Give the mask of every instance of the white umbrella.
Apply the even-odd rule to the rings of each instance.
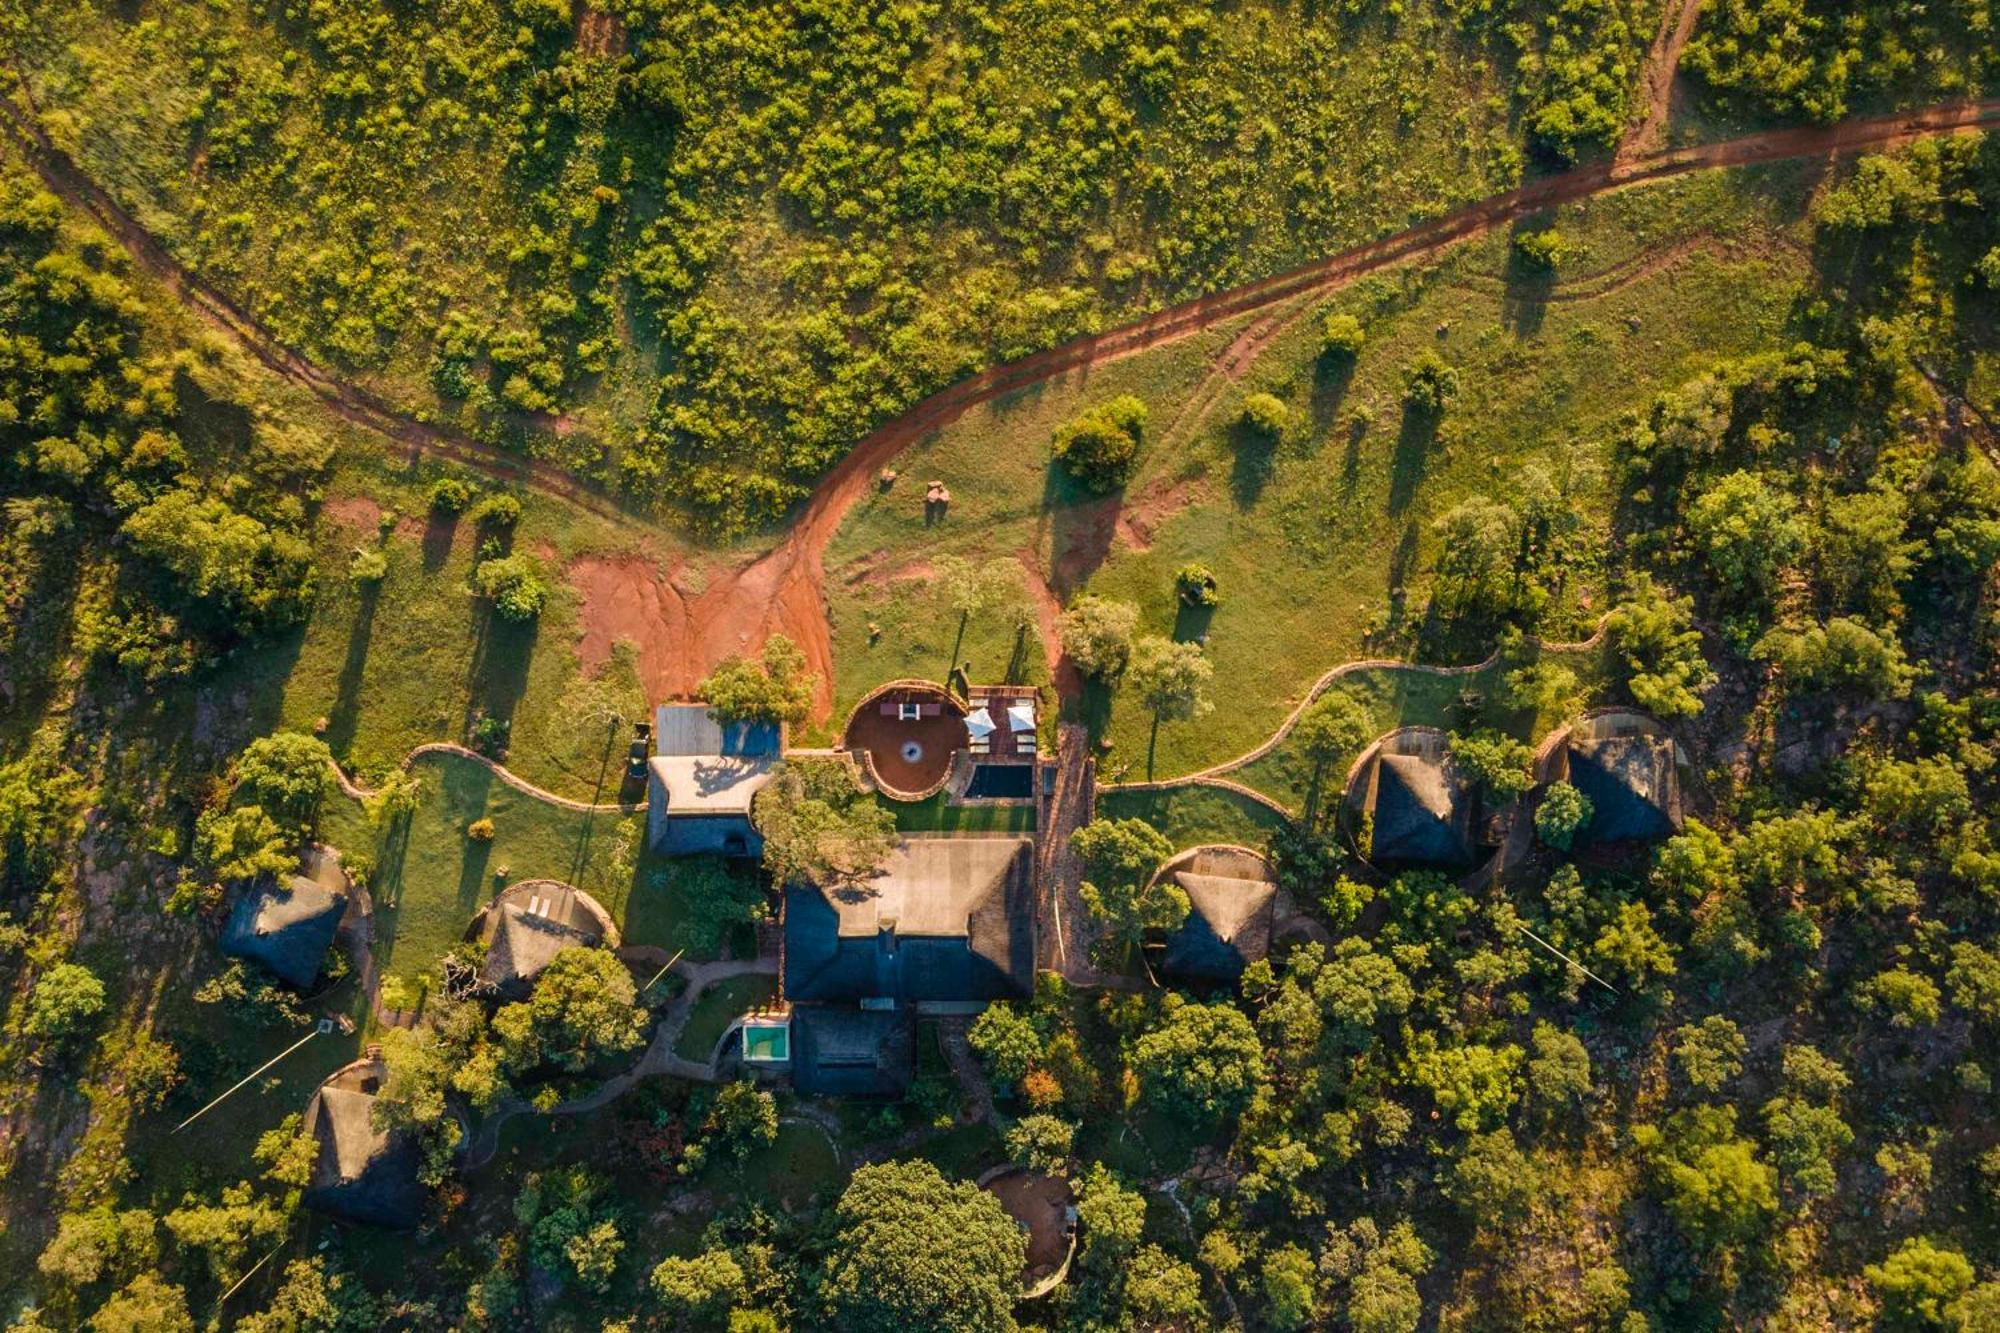
[[[1010,728],[1012,732],[1032,731],[1036,729],[1036,721],[1033,703],[1012,704],[1008,709]]]
[[[995,730],[995,724],[987,709],[983,706],[966,715],[965,722],[970,736],[976,738],[988,736]]]

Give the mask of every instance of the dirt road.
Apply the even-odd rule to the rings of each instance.
[[[983,403],[1051,378],[1160,347],[1244,314],[1330,293],[1374,271],[1436,254],[1544,210],[1626,187],[1703,170],[1886,149],[1922,138],[2000,125],[2000,99],[1964,102],[1821,127],[1779,129],[1670,151],[1645,148],[1647,125],[1663,112],[1693,3],[1681,0],[1674,28],[1664,31],[1649,62],[1647,120],[1614,158],[1536,180],[1392,235],[1222,293],[1186,301],[1125,325],[989,369],[943,389],[870,433],[822,479],[775,547],[738,565],[657,570],[644,563],[593,599],[589,570],[579,571],[586,641],[635,638],[648,684],[661,694],[684,694],[722,658],[754,650],[774,631],[793,637],[822,678],[818,714],[830,715],[832,650],[824,593],[823,554],[844,517],[886,466],[908,447]],[[202,317],[235,337],[268,368],[317,395],[339,414],[416,451],[429,452],[558,494],[600,515],[627,516],[615,499],[557,468],[409,418],[371,393],[340,379],[292,350],[206,280],[188,271],[106,193],[49,143],[32,117],[0,97],[0,122],[52,190],[95,217],[149,273],[176,292]],[[646,604],[662,610],[633,624],[622,612]]]

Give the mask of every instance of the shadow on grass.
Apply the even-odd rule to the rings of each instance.
[[[1314,363],[1309,409],[1315,435],[1324,435],[1331,429],[1354,378],[1356,362],[1352,356],[1323,354]]]
[[[426,573],[434,573],[441,568],[449,557],[457,528],[457,516],[446,511],[435,509],[429,513],[421,542],[422,567]]]
[[[1406,405],[1392,458],[1388,509],[1391,516],[1399,516],[1409,507],[1426,472],[1429,451],[1436,438],[1441,418],[1438,413]]]
[[[1229,426],[1228,437],[1232,452],[1230,487],[1232,499],[1239,508],[1247,509],[1257,502],[1275,470],[1275,457],[1279,443],[1279,437],[1240,421]]]
[[[325,741],[336,756],[346,756],[352,743],[358,720],[360,692],[381,591],[379,582],[369,582],[358,588],[358,604],[341,670],[337,680],[336,697],[328,716],[328,724]]]
[[[1177,600],[1175,621],[1171,637],[1178,642],[1205,642],[1217,608],[1212,604],[1191,604],[1184,600]]]
[[[1510,247],[1503,273],[1502,323],[1518,336],[1533,337],[1542,328],[1558,274],[1552,264],[1530,259],[1517,244]],[[1517,221],[1512,232],[1513,241],[1553,231],[1553,217],[1545,217]]]

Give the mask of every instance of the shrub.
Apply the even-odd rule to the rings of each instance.
[[[104,1010],[106,1002],[104,985],[91,970],[79,964],[65,962],[56,964],[41,975],[34,983],[29,1011],[22,1030],[28,1035],[60,1043],[80,1035]]]
[[[1404,401],[1407,408],[1420,414],[1434,416],[1441,415],[1460,388],[1458,371],[1434,351],[1426,349],[1402,371]]]
[[[1290,417],[1289,409],[1282,400],[1266,391],[1248,395],[1243,404],[1238,421],[1245,429],[1266,440],[1274,442],[1282,438]]]
[[[492,819],[483,817],[474,821],[467,826],[466,835],[470,840],[477,842],[491,842],[496,835],[496,826]]]
[[[1191,607],[1216,606],[1219,602],[1219,586],[1217,578],[1209,568],[1202,564],[1192,563],[1179,568],[1175,576],[1176,591],[1181,601]]]
[[[1553,227],[1543,230],[1519,232],[1512,237],[1512,249],[1526,268],[1545,272],[1554,272],[1570,255],[1567,239]]]
[[[1138,623],[1138,609],[1131,604],[1086,594],[1064,612],[1060,624],[1061,650],[1078,672],[1086,676],[1103,679],[1115,676],[1123,671],[1129,659],[1133,633]]]
[[[1055,430],[1052,444],[1055,461],[1087,489],[1102,493],[1115,489],[1128,478],[1135,463],[1148,411],[1141,400],[1126,394],[1091,408]]]
[[[521,511],[521,502],[513,494],[497,493],[488,496],[473,507],[468,516],[477,526],[510,529],[518,522]]]
[[[1576,834],[1589,822],[1593,813],[1592,804],[1584,794],[1566,782],[1558,782],[1551,785],[1544,794],[1535,812],[1535,830],[1547,845],[1562,851],[1569,851]]]
[[[1366,342],[1365,330],[1359,319],[1350,314],[1337,313],[1327,316],[1323,329],[1321,349],[1323,355],[1330,359],[1350,362],[1356,358]]]
[[[428,492],[429,505],[433,512],[454,515],[463,514],[473,503],[477,494],[474,486],[464,479],[455,477],[444,477],[433,483]]]
[[[388,565],[385,554],[380,549],[357,548],[351,557],[348,574],[350,581],[359,587],[380,583],[386,576]]]
[[[474,581],[479,594],[491,602],[497,614],[510,621],[525,621],[537,617],[546,604],[550,591],[538,564],[532,557],[518,553],[482,561],[475,570]]]

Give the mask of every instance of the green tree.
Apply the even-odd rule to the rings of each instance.
[[[37,1269],[48,1278],[74,1288],[86,1287],[105,1277],[124,1279],[153,1269],[158,1257],[156,1219],[144,1208],[115,1211],[106,1203],[88,1209],[64,1213],[59,1219],[56,1234],[37,1259]]]
[[[696,688],[699,696],[706,701],[713,716],[722,723],[754,722],[795,725],[804,721],[810,712],[819,678],[809,670],[804,652],[786,635],[773,633],[765,643],[757,660],[730,656]]]
[[[1143,1194],[1125,1187],[1121,1179],[1101,1162],[1094,1162],[1080,1186],[1077,1206],[1084,1264],[1106,1275],[1117,1271],[1138,1246],[1143,1233],[1146,1207]]]
[[[668,1257],[656,1266],[650,1275],[650,1288],[667,1316],[688,1325],[718,1325],[727,1315],[731,1307],[745,1299],[748,1291],[744,1270],[727,1250],[713,1249],[691,1258]]]
[[[1158,866],[1172,853],[1172,846],[1155,828],[1138,819],[1113,820],[1100,817],[1076,832],[1071,845],[1083,861],[1086,879],[1079,890],[1093,918],[1105,928],[1107,938],[1122,951],[1138,944],[1149,930],[1171,930],[1182,924],[1190,908],[1185,891],[1169,879],[1153,877]]]
[[[473,582],[478,595],[492,604],[494,611],[505,620],[523,622],[536,618],[544,608],[550,595],[550,589],[539,563],[527,553],[515,553],[483,560],[475,567]]]
[[[1591,820],[1594,810],[1589,798],[1568,782],[1556,782],[1549,785],[1536,805],[1534,819],[1536,834],[1548,845],[1562,851],[1569,851],[1575,837]]]
[[[1176,1259],[1158,1246],[1149,1244],[1135,1252],[1124,1274],[1124,1304],[1143,1327],[1152,1328],[1184,1326],[1204,1315],[1200,1277],[1190,1265]]]
[[[190,1196],[182,1206],[166,1214],[162,1222],[181,1247],[205,1253],[215,1280],[226,1288],[240,1275],[253,1252],[267,1248],[286,1230],[286,1212],[275,1201],[258,1196],[247,1182],[225,1188],[215,1204],[199,1204]]]
[[[1086,410],[1054,431],[1051,448],[1056,462],[1088,490],[1101,493],[1117,489],[1129,476],[1135,464],[1148,415],[1145,404],[1132,395],[1122,395]]]
[[[1442,414],[1459,390],[1459,373],[1434,350],[1426,349],[1405,366],[1402,371],[1403,399],[1407,409],[1422,416],[1435,417]]]
[[[852,769],[844,763],[792,760],[774,768],[771,779],[753,800],[752,820],[764,840],[763,863],[777,884],[850,882],[874,870],[895,844],[895,821],[891,812],[862,789]]]
[[[1527,1093],[1531,1103],[1550,1115],[1567,1112],[1577,1107],[1591,1092],[1591,1064],[1588,1051],[1577,1037],[1547,1022],[1536,1022],[1531,1039],[1533,1054],[1527,1065]]]
[[[1231,1004],[1193,1004],[1171,994],[1163,1004],[1161,1024],[1140,1036],[1133,1049],[1133,1065],[1147,1094],[1166,1106],[1212,1123],[1230,1118],[1246,1109],[1265,1076],[1262,1051],[1250,1020]]]
[[[1370,739],[1371,725],[1366,709],[1346,690],[1336,688],[1327,690],[1311,702],[1300,715],[1290,735],[1302,756],[1311,766],[1304,821],[1308,828],[1316,827],[1323,783],[1329,770],[1358,754]]]
[[[1508,504],[1480,495],[1473,494],[1439,516],[1432,525],[1437,549],[1433,603],[1438,613],[1448,620],[1498,616],[1509,609],[1517,581],[1513,575],[1513,557],[1521,546],[1519,515]]]
[[[309,1259],[294,1259],[286,1265],[279,1287],[264,1310],[246,1315],[235,1326],[239,1333],[360,1333],[383,1326],[383,1314],[365,1287],[351,1275],[329,1266],[327,1259],[317,1256]]]
[[[522,1072],[547,1063],[574,1074],[586,1071],[600,1059],[633,1050],[643,1042],[647,1014],[635,1006],[636,986],[630,973],[614,954],[602,949],[570,949],[557,954],[542,972],[528,1000],[502,1006],[492,1017],[492,1030],[503,1046],[507,1068]]]
[[[1440,1046],[1428,1032],[1421,1032],[1412,1053],[1411,1074],[1414,1082],[1429,1092],[1441,1113],[1460,1129],[1472,1132],[1500,1124],[1520,1098],[1522,1087],[1521,1071],[1526,1057],[1520,1047],[1509,1044],[1496,1047],[1477,1042]]]
[[[89,968],[77,963],[62,962],[49,967],[35,980],[22,1030],[28,1036],[46,1041],[53,1045],[64,1045],[82,1036],[96,1023],[106,1006],[106,993],[103,984]]]
[[[1776,1172],[1756,1155],[1754,1145],[1736,1135],[1735,1107],[1697,1106],[1674,1113],[1663,1128],[1644,1124],[1634,1129],[1634,1142],[1650,1160],[1664,1206],[1684,1234],[1702,1249],[1729,1249],[1760,1233],[1777,1209]]]
[[[1059,628],[1061,651],[1078,672],[1085,676],[1101,680],[1111,680],[1124,672],[1130,657],[1133,637],[1139,618],[1138,608],[1130,603],[1087,594],[1078,598],[1062,615]]]
[[[1152,732],[1148,749],[1148,769],[1150,773],[1158,729],[1164,722],[1193,720],[1206,714],[1212,707],[1206,692],[1214,670],[1197,643],[1174,641],[1151,635],[1139,638],[1133,646],[1125,684],[1152,716]]]
[[[515,1201],[516,1219],[529,1228],[528,1246],[535,1263],[549,1274],[574,1278],[583,1288],[601,1294],[609,1289],[625,1247],[604,1180],[579,1166],[551,1172],[530,1174]]]
[[[1624,666],[1626,687],[1639,706],[1663,718],[1688,717],[1701,711],[1701,694],[1716,680],[1702,653],[1700,633],[1692,627],[1692,602],[1685,598],[1672,598],[1649,580],[1640,580],[1629,595],[1607,616],[1605,627],[1609,642]]]
[[[1942,995],[1936,983],[1907,967],[1900,965],[1880,972],[1857,988],[1857,1001],[1866,1009],[1883,1011],[1888,1014],[1891,1025],[1899,1029],[1926,1028],[1936,1025],[1942,1015]]]
[[[1305,1327],[1315,1319],[1317,1314],[1316,1270],[1312,1258],[1304,1248],[1293,1244],[1279,1247],[1269,1252],[1264,1259],[1261,1284],[1273,1327],[1282,1330],[1295,1330]]]
[[[1005,1141],[1009,1157],[1019,1166],[1039,1174],[1062,1174],[1066,1172],[1077,1130],[1076,1124],[1048,1114],[1033,1114],[1024,1117],[1008,1128]]]
[[[1446,1185],[1447,1196],[1479,1224],[1501,1228],[1526,1216],[1540,1187],[1539,1172],[1519,1148],[1512,1134],[1503,1126],[1490,1132],[1473,1135],[1451,1168]]]
[[[91,1333],[194,1333],[195,1324],[188,1311],[184,1290],[150,1273],[140,1273],[102,1305],[87,1323]]]
[[[315,736],[296,732],[281,732],[253,740],[235,760],[234,771],[237,793],[276,816],[309,825],[316,820],[320,807],[333,787],[332,755],[325,743]]]
[[[1884,1323],[1893,1328],[1948,1328],[1947,1308],[1974,1285],[1975,1271],[1961,1251],[1940,1246],[1924,1235],[1909,1238],[1879,1264],[1866,1265],[1863,1274],[1882,1302]]]
[[[1322,355],[1330,359],[1350,363],[1356,358],[1366,342],[1365,330],[1359,319],[1350,314],[1334,313],[1327,316],[1322,329]]]
[[[1043,1055],[1043,1041],[1031,1021],[1011,1004],[1000,1002],[988,1006],[971,1024],[967,1034],[969,1044],[985,1063],[993,1080],[1004,1086],[1017,1086]]]
[[[1275,443],[1281,439],[1290,421],[1290,412],[1283,400],[1268,392],[1257,392],[1246,396],[1238,419],[1243,428],[1264,440]]]
[[[1762,1112],[1766,1128],[1766,1138],[1774,1163],[1790,1194],[1807,1199],[1829,1196],[1838,1185],[1834,1157],[1852,1143],[1854,1134],[1835,1109],[1792,1096],[1781,1096],[1766,1103]]]
[[[1724,1015],[1710,1015],[1696,1024],[1685,1025],[1677,1030],[1674,1057],[1684,1076],[1694,1087],[1713,1093],[1741,1072],[1747,1044],[1736,1024]]]
[[[197,865],[215,882],[228,883],[252,879],[260,875],[282,875],[298,867],[297,836],[288,832],[259,805],[248,804],[202,811],[196,822],[195,848]]]
[[[1484,730],[1466,734],[1453,733],[1449,740],[1449,753],[1454,766],[1485,790],[1493,801],[1504,804],[1526,793],[1534,785],[1530,768],[1534,751],[1524,743],[1499,731]]]
[[[822,1290],[836,1326],[858,1333],[1010,1333],[1016,1326],[1011,1312],[1025,1259],[1023,1236],[992,1195],[967,1182],[950,1182],[926,1161],[914,1160],[865,1165],[855,1171],[833,1212],[837,1234],[827,1262]]]
[[[1712,573],[1725,590],[1741,595],[1762,594],[1770,590],[1779,570],[1799,556],[1804,545],[1804,533],[1795,515],[1796,501],[1776,490],[1756,472],[1736,471],[1716,480],[1696,498],[1686,514],[1691,536],[1704,555]]]
[[[723,1085],[703,1126],[704,1144],[718,1147],[727,1155],[740,1160],[776,1142],[779,1122],[775,1097],[747,1079],[739,1079]]]

